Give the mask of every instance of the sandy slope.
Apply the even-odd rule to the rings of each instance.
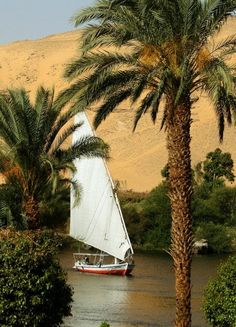
[[[138,127],[136,132],[132,133],[133,110],[128,110],[128,104],[121,107],[127,109],[113,114],[99,127],[97,134],[111,145],[111,158],[109,165],[113,179],[121,181],[122,186],[126,188],[141,191],[149,190],[157,185],[161,180],[161,176],[160,172],[167,160],[167,152],[165,146],[165,141],[166,135],[159,131],[160,127],[158,122],[154,127],[148,115],[144,118]],[[48,37],[34,41],[22,41],[0,46],[0,90],[9,87],[24,87],[34,94],[37,87],[41,84],[47,87],[55,87],[57,91],[67,86],[67,82],[62,78],[63,70],[66,64],[77,52],[77,46],[80,35],[80,31],[76,31],[57,35],[52,35]],[[236,163],[236,129],[233,127],[226,130],[223,145],[219,145],[215,115],[210,103],[203,94],[193,110],[192,139],[192,159],[193,165],[197,162],[204,159],[206,154],[210,151],[220,146],[222,150],[231,152],[234,160]],[[236,18],[232,18],[221,33],[220,37],[234,34],[236,31]],[[88,112],[90,119],[94,113]],[[231,60],[236,62],[235,57]]]

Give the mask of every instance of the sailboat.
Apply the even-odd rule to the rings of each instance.
[[[74,268],[80,272],[100,274],[123,275],[129,275],[134,267],[132,255],[133,251],[117,196],[114,190],[114,185],[110,175],[105,161],[101,158],[83,158],[85,159],[75,160],[76,172],[73,179],[79,183],[82,190],[81,198],[79,204],[75,206],[75,192],[71,189],[71,206],[70,229],[70,236],[78,240],[86,245],[97,249],[101,253],[74,253]],[[95,135],[90,125],[85,112],[79,112],[75,118],[75,123],[83,122],[82,126],[73,134],[73,142],[84,136]],[[112,262],[108,262],[108,257],[112,258]]]

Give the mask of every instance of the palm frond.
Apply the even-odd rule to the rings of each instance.
[[[74,124],[66,128],[66,129],[55,141],[55,145],[54,143],[51,150],[50,148],[50,152],[53,154],[58,150],[73,133],[82,126],[82,123],[77,123],[79,124]]]
[[[206,1],[202,1],[202,5],[203,11],[201,28],[200,33],[201,31],[200,37],[202,41],[202,42],[206,42],[207,39],[210,34],[211,36],[215,33],[219,32],[219,31],[228,17],[228,12],[229,12],[235,9],[236,4],[235,0],[208,0]]]
[[[40,87],[37,92],[34,105],[30,102],[28,94],[24,89],[20,90],[9,90],[0,93],[0,171],[4,178],[5,185],[13,190],[18,197],[19,203],[18,214],[14,210],[15,219],[18,217],[20,212],[21,219],[29,217],[32,211],[32,216],[40,203],[45,198],[45,194],[56,194],[62,181],[65,183],[65,179],[61,174],[66,171],[74,172],[75,168],[72,161],[78,157],[89,156],[108,157],[108,147],[101,139],[89,137],[79,141],[72,146],[70,144],[67,149],[61,149],[62,145],[75,130],[81,126],[81,124],[76,124],[65,128],[67,122],[75,116],[79,110],[78,105],[73,105],[65,110],[66,101],[59,96],[54,101],[54,92]],[[26,205],[29,197],[33,204],[27,209]],[[12,209],[12,205],[8,208]]]
[[[94,121],[94,125],[95,129],[99,126],[102,121],[105,120],[108,115],[121,103],[125,100],[129,98],[132,92],[132,90],[130,89],[126,89],[124,90],[118,91],[106,99],[105,103],[99,108],[96,114]]]
[[[133,130],[134,132],[140,119],[147,111],[151,106],[154,98],[155,96],[155,91],[152,91],[148,93],[142,101],[142,102],[137,111],[135,117],[134,122]]]
[[[49,152],[51,147],[55,141],[58,135],[67,122],[68,122],[75,117],[74,116],[78,113],[78,110],[76,106],[75,108],[71,108],[66,111],[58,117],[59,118],[55,120],[48,135],[47,134],[47,139],[44,146],[44,150],[45,152]]]
[[[83,57],[78,58],[68,66],[66,73],[67,77],[77,81],[72,85],[72,89],[68,91],[74,101],[82,102],[86,106],[91,106],[98,102],[102,102],[95,118],[95,128],[125,100],[130,100],[133,105],[137,105],[138,100],[143,99],[138,106],[134,123],[134,129],[144,113],[150,111],[153,122],[155,122],[162,97],[171,98],[171,109],[165,105],[161,126],[162,128],[168,119],[173,119],[175,112],[175,107],[181,102],[189,101],[192,93],[199,89],[208,91],[214,104],[222,107],[218,103],[221,86],[225,90],[223,114],[228,124],[232,118],[233,103],[232,96],[235,91],[235,85],[233,77],[236,71],[224,61],[228,56],[236,52],[235,35],[219,43],[210,51],[209,42],[214,34],[218,32],[228,16],[228,12],[236,7],[236,0],[154,0],[114,0],[112,1],[98,1],[94,7],[77,14],[78,18],[76,24],[91,22],[83,31],[82,42]],[[104,51],[104,45],[114,45],[117,50]],[[80,87],[76,97],[76,82]],[[98,17],[94,23],[94,17]]]
[[[216,44],[211,52],[211,54],[217,55],[218,51],[219,53],[219,54],[222,58],[222,54],[226,53],[235,52],[236,50],[236,34],[230,36],[225,39],[224,39],[217,44]]]
[[[82,57],[80,57],[72,62],[72,63],[68,65],[65,71],[65,77],[70,78],[80,77],[81,74],[90,70],[103,71],[112,68],[117,65],[130,65],[134,64],[137,60],[137,56],[128,54],[124,54],[116,52],[111,53],[104,51],[99,51],[95,53],[92,52],[88,53]]]
[[[94,80],[88,84],[87,91],[85,95],[86,99],[87,105],[91,105],[101,98],[101,93],[103,93],[103,98],[105,99],[115,92],[117,92],[117,89],[123,90],[128,88],[133,87],[134,82],[135,78],[137,78],[135,69],[129,70],[122,70],[108,74],[110,75],[105,74],[101,76],[99,75],[97,76],[91,75],[91,79]]]
[[[86,8],[77,12],[72,16],[71,21],[74,22],[75,26],[78,26],[92,20],[98,20],[107,18],[108,15],[110,15],[110,1],[106,0],[99,0],[95,6]]]
[[[106,46],[118,46],[122,44],[119,40],[124,39],[124,36],[128,41],[130,38],[130,33],[127,33],[127,31],[122,31],[121,27],[118,31],[122,33],[120,35],[118,32],[116,27],[115,25],[108,22],[106,22],[101,25],[93,23],[94,24],[89,24],[83,31],[82,35],[82,39],[80,43],[80,48],[82,52],[83,55],[90,51],[90,50],[95,48],[100,49],[98,48],[103,48]]]
[[[109,146],[103,142],[100,138],[93,136],[86,136],[82,137],[77,141],[68,149],[58,149],[54,152],[54,156],[58,159],[59,159],[62,164],[70,162],[76,159],[97,157],[103,157],[107,159],[109,158]]]
[[[163,79],[160,83],[155,95],[153,98],[151,106],[152,106],[151,117],[153,122],[155,123],[159,108],[160,104],[160,102],[164,93],[165,89],[165,80]]]
[[[205,66],[202,72],[204,84],[205,87],[211,94],[213,101],[217,98],[218,98],[218,91],[221,87],[222,85],[224,89],[225,89],[227,94],[232,94],[234,91],[234,85],[233,76],[229,67],[226,63],[218,58],[211,58],[213,59],[208,61],[208,62]]]
[[[36,148],[40,151],[44,146],[47,139],[47,137],[57,116],[57,112],[53,112],[54,90],[49,90],[45,89],[41,86],[37,91],[36,96],[35,103],[34,107],[37,114],[35,125],[35,138],[34,143]]]

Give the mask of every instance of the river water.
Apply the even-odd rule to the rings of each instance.
[[[80,273],[72,269],[73,264],[72,251],[66,251],[61,253],[60,257],[62,266],[68,275],[68,281],[72,286],[74,290],[72,310],[72,317],[65,318],[64,327],[99,327],[102,321],[106,320],[112,327],[168,327],[173,326],[175,307],[174,274],[170,257],[166,254],[135,254],[135,262],[136,266],[131,277],[111,276],[106,276]],[[227,257],[219,256],[195,256],[193,261],[192,278],[192,327],[207,327],[201,308],[203,289],[206,285],[210,277],[216,276],[217,266]]]

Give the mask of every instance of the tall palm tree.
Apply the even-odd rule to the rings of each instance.
[[[78,111],[76,106],[65,109],[65,102],[59,104],[60,100],[60,96],[55,99],[54,92],[40,87],[37,92],[34,104],[32,104],[27,93],[24,89],[16,90],[9,90],[0,93],[0,172],[5,180],[5,190],[14,190],[22,200],[21,211],[28,221],[28,227],[33,228],[39,227],[40,221],[40,201],[59,191],[63,190],[63,185],[73,184],[78,189],[77,185],[66,172],[72,172],[76,169],[72,161],[76,158],[96,156],[101,157],[108,157],[108,147],[100,138],[88,136],[80,139],[75,143],[71,145],[67,142],[72,133],[80,127],[81,123],[74,124],[72,120]],[[72,121],[67,126],[68,121]]]
[[[236,8],[236,0],[98,0],[95,5],[75,14],[73,18],[76,26],[89,22],[91,23],[84,28],[81,45],[82,55],[72,61],[66,69],[65,76],[74,81],[68,89],[64,91],[64,99],[74,98],[75,102],[90,106],[98,103],[98,109],[94,122],[95,128],[121,103],[128,99],[137,109],[134,121],[134,130],[141,117],[148,111],[155,123],[161,100],[164,105],[161,126],[167,133],[167,141],[169,176],[169,194],[172,210],[172,242],[170,252],[173,259],[176,279],[176,310],[175,325],[179,327],[189,327],[191,323],[191,283],[192,237],[192,225],[190,205],[192,192],[191,179],[190,132],[192,103],[196,100],[196,92],[206,92],[214,105],[219,125],[219,136],[222,141],[225,122],[232,123],[232,111],[236,111],[235,86],[235,69],[227,60],[229,56],[236,52],[236,35],[217,44],[211,41],[226,20],[229,12]]]

